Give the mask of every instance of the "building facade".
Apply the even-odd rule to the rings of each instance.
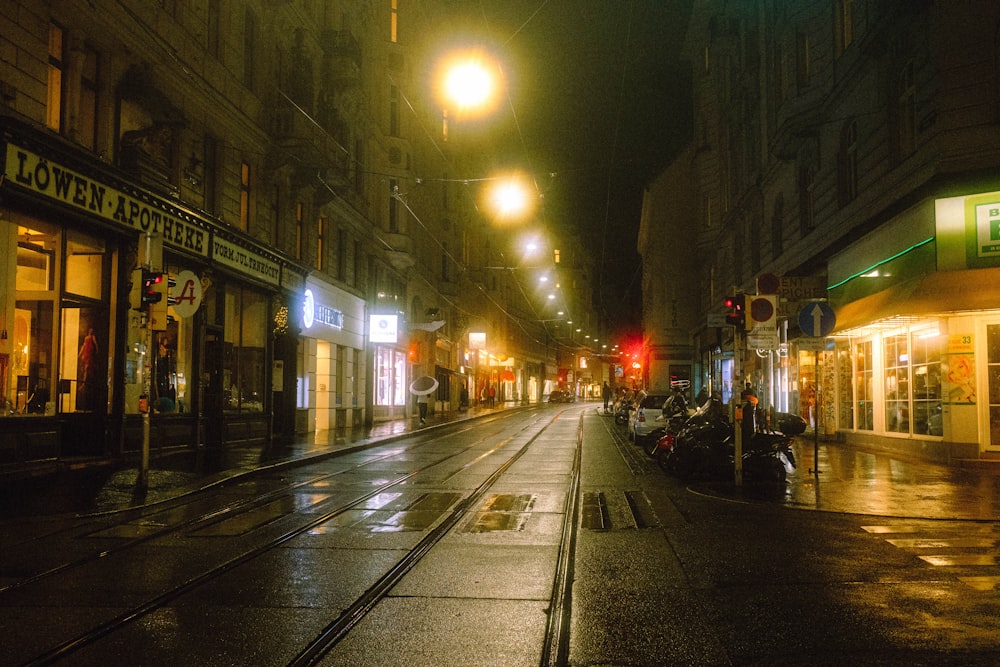
[[[697,348],[698,369],[705,383],[728,396],[748,380],[773,408],[800,413],[826,437],[941,461],[1000,458],[1000,417],[994,373],[1000,291],[997,286],[996,205],[1000,185],[1000,49],[994,35],[1000,16],[994,3],[904,3],[831,1],[793,2],[763,1],[736,5],[695,2],[686,48],[693,70],[696,123],[690,148],[675,164],[691,171],[697,185],[697,202],[673,211],[650,190],[650,205],[663,211],[667,229],[697,221],[699,272],[686,286],[700,295],[696,325],[679,335]],[[777,301],[777,331],[764,337],[723,326],[723,299],[738,291],[753,300],[768,293]]]
[[[450,119],[426,81],[452,9],[449,3],[354,2],[290,3],[259,0],[72,3],[59,0],[14,0],[0,18],[0,123],[3,161],[0,200],[0,465],[57,461],[68,456],[131,455],[143,443],[146,414],[153,447],[266,443],[300,434],[405,417],[417,411],[409,383],[423,374],[439,379],[434,409],[451,410],[493,384],[507,401],[540,401],[557,379],[556,344],[511,273],[490,271],[512,240],[488,224],[470,187],[488,163],[489,144]]]

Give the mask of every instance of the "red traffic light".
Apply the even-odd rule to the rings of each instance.
[[[142,281],[143,281],[142,290],[142,304],[158,303],[162,300],[163,294],[159,286],[163,281],[163,274],[143,270]]]
[[[739,294],[726,297],[724,303],[729,312],[726,315],[726,324],[741,328],[745,328],[746,318],[745,310],[746,302],[746,298],[744,294]]]

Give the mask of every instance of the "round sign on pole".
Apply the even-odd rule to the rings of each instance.
[[[197,275],[188,269],[178,274],[174,285],[170,290],[171,304],[178,317],[185,318],[193,316],[197,311],[203,299],[203,294],[201,282]]]
[[[836,317],[834,311],[826,302],[818,301],[813,301],[807,303],[800,311],[798,319],[799,326],[804,335],[815,337],[825,337],[832,332],[836,324]]]
[[[757,277],[757,290],[760,295],[773,295],[778,293],[781,283],[781,279],[776,275],[772,273],[765,273]]]

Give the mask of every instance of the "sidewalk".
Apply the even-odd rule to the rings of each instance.
[[[65,470],[53,475],[0,486],[0,519],[54,514],[107,512],[161,502],[257,470],[281,467],[310,458],[327,456],[350,449],[359,449],[453,422],[524,408],[509,405],[492,409],[475,407],[465,411],[431,414],[425,427],[415,418],[379,423],[370,428],[361,427],[318,432],[283,445],[224,448],[221,452],[187,449],[156,455],[151,461],[146,490],[137,489],[138,467],[133,460],[116,465],[106,462]],[[907,460],[885,453],[865,451],[842,444],[822,442],[818,443],[818,467],[814,461],[814,443],[810,433],[795,439],[796,468],[789,472],[786,486],[775,489],[747,485],[737,488],[730,482],[696,482],[689,485],[690,491],[734,502],[762,502],[800,509],[912,518],[1000,521],[1000,467],[962,468],[915,460]],[[562,409],[579,407],[589,414],[601,413],[599,402],[558,405]]]
[[[221,483],[228,479],[261,469],[278,468],[308,459],[327,456],[350,449],[360,449],[449,423],[483,417],[520,407],[509,404],[491,408],[475,406],[465,410],[432,413],[422,427],[417,416],[364,426],[302,434],[290,443],[273,443],[269,445],[227,446],[220,450],[211,449],[177,448],[151,452],[146,489],[138,487],[139,462],[132,458],[122,461],[95,459],[67,462],[57,471],[43,475],[9,479],[0,484],[0,519],[70,513],[83,514],[110,512],[157,503]]]

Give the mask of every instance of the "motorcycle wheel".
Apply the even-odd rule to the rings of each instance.
[[[621,425],[625,425],[627,422],[627,418],[625,415],[621,414],[617,414],[615,418],[615,420],[616,424]]]

